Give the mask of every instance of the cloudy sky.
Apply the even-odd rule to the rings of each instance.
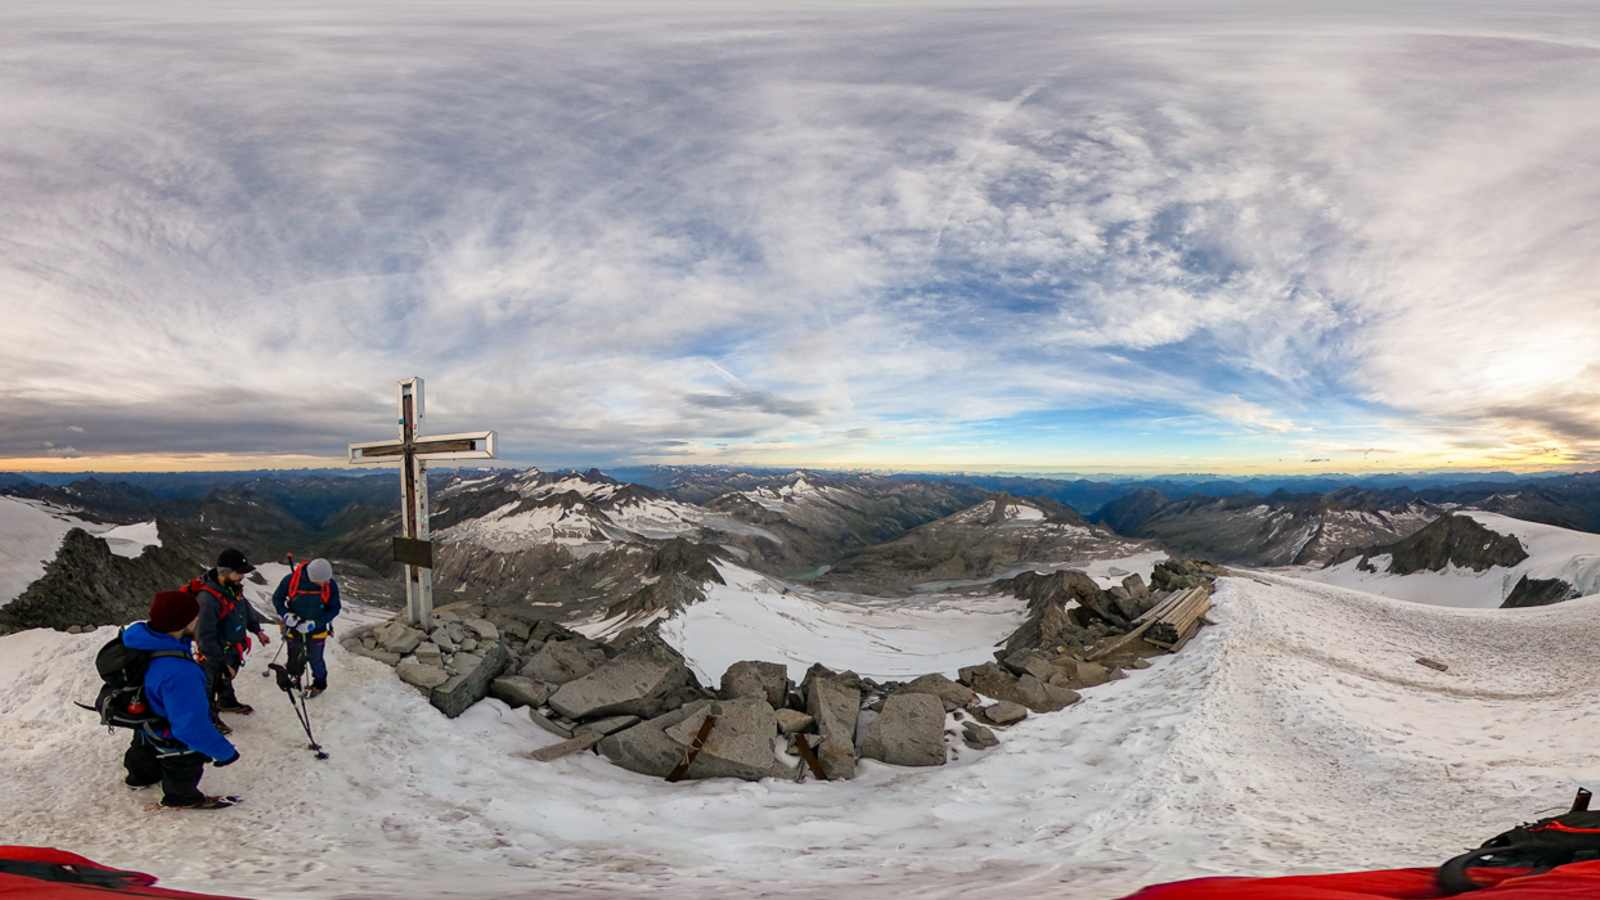
[[[1591,4],[1371,5],[1333,13],[1290,4],[1115,3],[984,10],[922,5],[628,7],[455,4],[427,7],[297,5],[7,4],[0,27],[0,469],[183,468],[313,464],[340,457],[345,443],[392,434],[394,378],[427,376],[431,431],[498,428],[505,456],[546,466],[651,461],[1064,470],[1220,471],[1600,467],[1600,13]]]

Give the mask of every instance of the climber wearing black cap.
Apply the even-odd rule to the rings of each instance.
[[[216,566],[185,588],[199,599],[199,616],[196,628],[197,656],[205,667],[212,703],[213,715],[224,734],[231,731],[216,714],[223,712],[247,715],[253,712],[253,708],[238,701],[232,682],[250,648],[248,633],[253,632],[264,645],[271,643],[263,629],[264,621],[244,596],[242,586],[244,576],[255,569],[240,550],[228,548],[219,555]]]

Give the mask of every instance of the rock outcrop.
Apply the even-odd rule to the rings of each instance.
[[[865,730],[861,746],[861,756],[895,765],[908,766],[926,766],[943,765],[947,759],[944,738],[945,713],[943,701],[935,695],[903,692],[888,696],[881,711]]]
[[[1562,579],[1538,579],[1523,575],[1502,604],[1501,608],[1522,608],[1554,604],[1575,598],[1580,594],[1572,585]]]
[[[808,672],[804,684],[808,714],[815,720],[821,740],[816,749],[817,756],[826,775],[831,780],[854,778],[856,768],[855,732],[861,709],[860,679],[852,673],[835,673],[817,664]]]
[[[1377,572],[1380,558],[1388,558],[1382,570],[1390,574],[1405,575],[1423,571],[1442,571],[1451,566],[1481,572],[1493,567],[1512,567],[1528,559],[1526,550],[1515,536],[1495,533],[1468,515],[1445,514],[1412,535],[1396,542],[1346,551],[1333,558],[1329,565],[1337,565],[1358,557],[1357,568],[1367,572]]]
[[[720,694],[723,699],[735,699],[749,697],[758,697],[764,699],[774,708],[784,707],[791,685],[787,672],[787,667],[780,663],[753,661],[742,661],[732,664],[722,677]]]
[[[549,706],[562,715],[574,719],[620,714],[636,715],[648,719],[681,705],[688,700],[704,694],[681,655],[661,641],[647,641],[588,674],[562,685],[550,698]]]

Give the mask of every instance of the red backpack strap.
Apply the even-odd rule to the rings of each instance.
[[[219,605],[219,618],[226,618],[234,609],[236,605],[233,599],[227,596],[225,592],[218,590],[200,578],[195,578],[182,590],[191,594],[197,594],[202,591],[208,593],[217,598]]]
[[[302,594],[300,587],[302,576],[308,563],[302,562],[295,567],[290,577],[290,583],[288,589],[288,596],[291,600]],[[321,603],[326,608],[330,602],[331,596],[331,578],[330,581],[321,583],[319,589]],[[306,593],[315,593],[308,590]]]

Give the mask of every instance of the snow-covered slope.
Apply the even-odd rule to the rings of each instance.
[[[699,507],[674,501],[651,490],[610,480],[599,473],[549,473],[531,469],[513,475],[467,480],[449,486],[441,492],[437,506],[442,509],[487,498],[498,498],[492,508],[443,530],[436,538],[445,543],[469,543],[500,551],[512,551],[539,544],[559,544],[576,552],[597,551],[613,544],[640,538],[663,539],[690,533],[702,526],[705,516]]]
[[[66,534],[73,528],[82,528],[107,540],[113,553],[136,558],[146,546],[159,545],[154,522],[112,527],[83,520],[64,509],[41,502],[0,495],[0,607],[13,600],[44,573],[46,564],[55,557]]]
[[[814,662],[881,680],[906,679],[936,671],[954,677],[960,667],[990,661],[995,644],[1023,623],[1025,604],[1009,595],[931,594],[896,600],[814,590],[781,582],[737,566],[724,564],[717,567],[726,585],[709,584],[705,601],[691,605],[661,624],[661,635],[682,653],[704,682],[714,686],[731,663],[751,658],[785,663],[797,682]]]
[[[253,665],[241,679],[241,693],[259,712],[236,722],[242,762],[205,775],[208,790],[245,793],[246,805],[218,814],[150,813],[151,792],[129,793],[119,783],[124,734],[109,735],[68,701],[93,696],[92,655],[111,631],[85,635],[32,631],[0,639],[0,797],[9,841],[66,847],[112,864],[154,870],[170,885],[263,897],[406,896],[697,897],[1116,897],[1148,882],[1217,873],[1303,872],[1435,863],[1569,797],[1575,781],[1600,775],[1592,740],[1600,725],[1600,675],[1581,649],[1600,641],[1600,597],[1526,610],[1454,610],[1406,603],[1274,575],[1222,579],[1210,627],[1181,654],[1086,694],[1083,703],[1007,730],[993,752],[970,752],[941,769],[907,770],[864,761],[860,778],[847,783],[703,782],[673,785],[621,770],[588,753],[541,765],[519,755],[556,740],[496,701],[486,701],[451,723],[379,663],[331,651],[333,691],[312,705],[313,724],[333,758],[313,762],[287,705]],[[1423,653],[1451,665],[1443,674],[1413,663]]]
[[[1304,571],[1299,577],[1413,602],[1469,608],[1499,608],[1523,576],[1535,579],[1561,579],[1582,595],[1600,593],[1600,535],[1515,519],[1499,514],[1465,509],[1458,514],[1469,516],[1492,532],[1517,537],[1529,558],[1514,566],[1493,566],[1481,571],[1450,565],[1439,571],[1424,571],[1398,576],[1387,571],[1387,560],[1380,556],[1368,561],[1373,571],[1362,571],[1359,557],[1326,569]]]

